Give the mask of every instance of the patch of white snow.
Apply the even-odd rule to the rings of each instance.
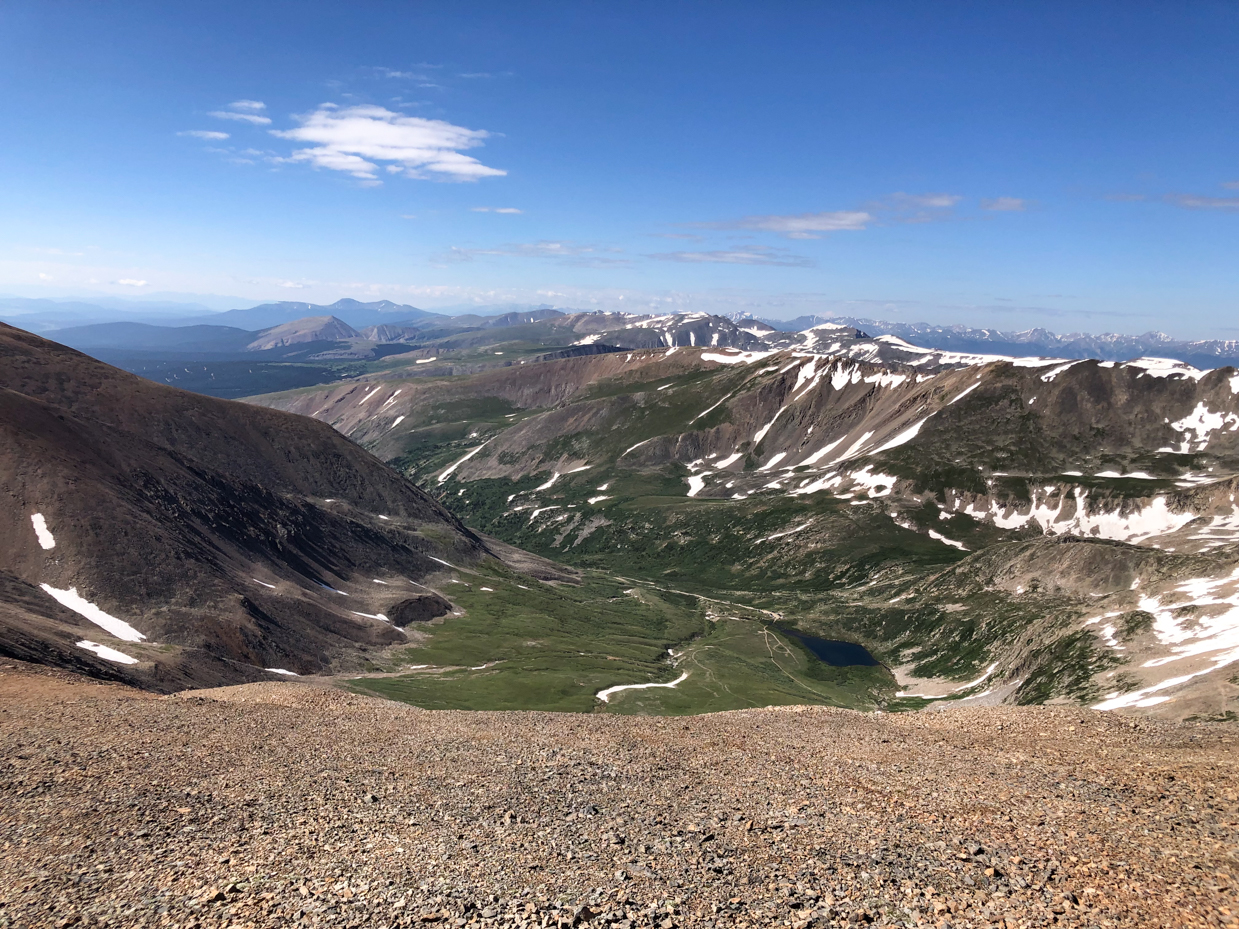
[[[40,584],[41,589],[67,608],[74,611],[119,639],[132,642],[139,642],[145,640],[146,636],[124,621],[110,615],[94,604],[81,597],[74,586],[66,590],[56,589],[47,584]]]

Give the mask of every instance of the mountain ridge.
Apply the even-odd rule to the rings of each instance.
[[[4,436],[0,478],[12,504],[0,525],[0,579],[9,592],[0,619],[0,650],[13,657],[52,663],[158,690],[271,678],[272,674],[364,667],[366,654],[405,640],[398,626],[375,617],[421,601],[436,609],[417,581],[442,570],[442,563],[494,560],[486,545],[434,500],[331,429],[300,417],[273,416],[250,407],[156,385],[19,330],[0,325],[0,429]]]

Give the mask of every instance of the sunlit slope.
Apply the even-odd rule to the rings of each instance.
[[[1239,612],[1232,580],[1239,520],[1233,498],[1239,454],[1239,380],[1231,368],[1208,372],[1150,359],[1128,364],[1032,359],[941,367],[885,366],[806,353],[674,348],[642,350],[527,364],[470,377],[353,383],[260,399],[324,419],[414,477],[472,525],[549,557],[770,609],[804,628],[860,641],[900,674],[905,693],[934,698],[1031,701],[1065,699],[1174,712],[1221,712],[1235,697],[1227,674]],[[1063,587],[1040,565],[1088,563],[1088,583]]]
[[[891,674],[884,667],[831,667],[778,627],[770,613],[741,604],[704,599],[664,587],[587,570],[580,584],[542,583],[491,565],[452,571],[436,579],[435,588],[451,594],[457,613],[411,630],[409,647],[391,649],[379,673],[352,680],[351,687],[431,708],[688,713],[773,705],[820,703],[865,708],[883,706],[893,689]]]

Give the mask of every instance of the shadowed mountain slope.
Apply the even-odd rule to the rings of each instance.
[[[300,673],[364,667],[367,651],[401,641],[405,634],[384,616],[426,594],[416,583],[448,561],[472,563],[489,557],[485,545],[427,495],[334,430],[308,419],[159,386],[20,330],[0,325],[0,485],[10,501],[0,522],[0,650],[14,657],[51,663],[160,690],[271,678],[265,667]]]

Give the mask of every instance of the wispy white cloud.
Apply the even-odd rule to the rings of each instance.
[[[189,130],[176,133],[180,137],[190,137],[204,140],[215,141],[222,141],[230,138],[229,133],[217,131],[199,130]]]
[[[964,197],[948,193],[913,194],[898,192],[867,204],[861,209],[800,213],[747,216],[737,220],[711,223],[696,223],[697,228],[738,229],[777,233],[791,239],[817,239],[829,233],[864,230],[881,221],[910,222],[929,222],[948,218],[953,215],[953,209]]]
[[[408,116],[379,106],[363,105],[340,108],[332,104],[323,104],[315,111],[299,118],[302,126],[289,130],[270,130],[274,136],[300,142],[313,143],[313,147],[296,150],[286,161],[309,163],[316,167],[345,172],[366,182],[377,184],[381,161],[386,172],[412,178],[460,181],[474,181],[484,177],[503,176],[508,172],[486,166],[460,151],[480,146],[491,133],[456,126],[445,121]]]
[[[254,125],[268,125],[272,122],[270,118],[259,114],[265,109],[265,104],[259,101],[247,100],[239,100],[232,103],[225,109],[210,112],[209,115],[216,118],[244,122]]]
[[[521,209],[509,207],[498,208],[486,207],[473,207],[470,211],[483,213],[490,212],[501,214],[520,214],[524,212]]]
[[[911,194],[904,192],[896,192],[882,199],[869,204],[868,208],[881,215],[886,222],[905,223],[926,223],[952,220],[955,216],[954,207],[964,199],[961,195],[942,192],[918,194]]]
[[[1222,182],[1221,186],[1226,189],[1239,190],[1239,181]]]
[[[947,209],[953,207],[964,198],[960,195],[944,193],[910,194],[902,192],[897,192],[889,196],[886,201],[889,206],[898,209]]]
[[[703,228],[728,229],[746,229],[773,232],[792,238],[819,238],[821,233],[864,230],[874,219],[874,215],[865,211],[835,211],[789,215],[750,216],[727,222],[694,224]]]
[[[1020,198],[1010,197],[998,197],[989,199],[982,199],[980,203],[982,209],[991,211],[1004,212],[1022,212],[1026,210],[1028,201]]]
[[[628,258],[613,257],[623,253],[620,249],[549,240],[530,243],[513,243],[487,248],[467,248],[453,247],[447,252],[436,257],[435,263],[463,262],[472,261],[480,257],[509,257],[551,259],[559,263],[581,267],[619,267],[631,264]]]
[[[699,251],[687,251],[649,254],[644,257],[656,260],[695,264],[714,263],[749,265],[762,265],[784,267],[811,267],[816,264],[809,258],[788,253],[784,250],[757,246],[748,248],[725,250]]]
[[[1166,202],[1187,209],[1198,210],[1239,211],[1239,197],[1215,197],[1203,195],[1187,194],[1170,194],[1165,197]]]
[[[1145,194],[1135,193],[1128,193],[1121,192],[1107,195],[1106,199],[1117,202],[1139,202],[1148,199]]]
[[[135,287],[144,287],[148,285],[148,281],[144,280],[126,278],[115,281],[116,284]]]

